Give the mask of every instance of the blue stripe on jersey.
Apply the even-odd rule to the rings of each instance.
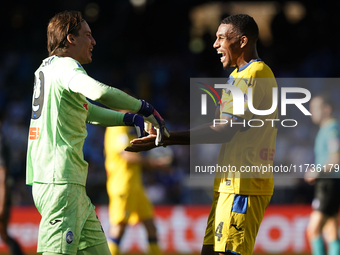
[[[246,195],[241,195],[235,194],[234,196],[234,200],[232,208],[232,212],[234,212],[239,213],[246,214],[248,202],[248,196]]]
[[[256,59],[252,61],[251,61],[244,66],[243,66],[236,71],[239,72],[244,70],[244,69],[248,67],[251,63],[255,62],[262,61],[261,59]]]
[[[229,250],[224,251],[227,252],[237,255],[241,255],[242,254]]]

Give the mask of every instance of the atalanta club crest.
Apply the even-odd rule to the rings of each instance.
[[[70,244],[73,242],[74,236],[72,231],[68,231],[66,235],[66,241],[69,245]]]

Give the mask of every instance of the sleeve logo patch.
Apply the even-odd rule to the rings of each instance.
[[[74,236],[72,231],[68,231],[66,235],[66,241],[69,245],[70,244],[73,242]]]

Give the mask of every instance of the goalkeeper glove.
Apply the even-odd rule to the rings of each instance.
[[[155,142],[156,146],[159,146],[163,144],[163,137],[164,135],[168,137],[170,136],[169,132],[165,126],[165,122],[163,118],[160,115],[154,108],[152,105],[143,100],[139,100],[141,101],[141,106],[138,112],[136,113],[143,115],[145,121],[151,123],[155,128],[157,132],[157,134]]]
[[[143,117],[142,117],[137,114],[129,113],[125,113],[125,114],[123,118],[123,122],[127,125],[125,126],[133,126],[135,127],[138,138],[140,138],[144,136],[144,121]]]

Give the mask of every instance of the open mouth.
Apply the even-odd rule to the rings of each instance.
[[[219,51],[216,53],[221,54],[223,55],[220,57],[220,61],[223,62],[225,60],[226,54],[222,52]]]

